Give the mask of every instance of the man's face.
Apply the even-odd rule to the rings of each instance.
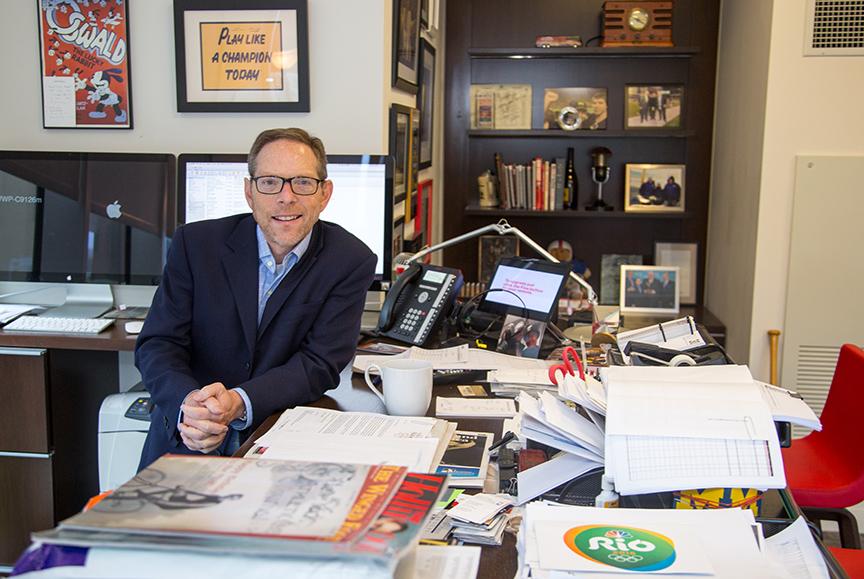
[[[329,202],[333,186],[331,181],[322,182],[315,194],[308,196],[296,195],[291,189],[290,183],[286,182],[281,192],[271,195],[260,194],[253,182],[247,179],[245,183],[245,194],[247,202],[275,258],[280,262],[310,231]],[[320,178],[316,158],[311,148],[303,144],[286,140],[278,140],[265,145],[257,156],[255,177],[264,176],[278,176],[286,179],[301,176]]]
[[[665,283],[669,281],[670,277],[668,272],[664,272],[662,275],[662,281]]]
[[[607,104],[605,99],[601,98],[593,98],[592,103],[594,110],[595,114],[602,114],[606,112],[607,108]]]
[[[651,282],[652,281],[654,280],[654,272],[649,271],[648,273],[647,271],[647,281]]]

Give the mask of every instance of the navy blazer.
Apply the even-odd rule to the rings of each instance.
[[[228,389],[242,386],[250,398],[254,422],[241,435],[242,441],[272,413],[314,401],[339,384],[339,374],[354,355],[366,294],[374,274],[377,256],[361,241],[336,224],[320,221],[313,226],[310,245],[300,261],[292,268],[268,300],[260,325],[257,321],[259,261],[255,220],[248,214],[188,224],[177,229],[171,245],[163,279],[154,296],[152,306],[136,344],[135,362],[154,403],[150,428],[141,456],[140,469],[167,452],[193,454],[181,441],[177,425],[181,403],[190,392],[213,382],[223,382]]]

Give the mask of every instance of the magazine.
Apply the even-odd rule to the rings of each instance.
[[[421,528],[446,484],[446,475],[405,473],[404,467],[356,465],[212,457],[164,456],[93,508],[61,522],[58,528],[33,534],[33,538],[51,544],[213,552],[230,552],[266,556],[300,556],[308,558],[342,556],[366,556],[384,561],[399,556],[406,547],[415,542]]]
[[[450,486],[474,488],[482,488],[486,477],[489,459],[489,450],[494,437],[492,433],[461,431],[456,431],[450,441],[441,462],[436,471],[440,474],[448,474],[450,478]]]

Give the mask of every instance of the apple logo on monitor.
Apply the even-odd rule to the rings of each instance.
[[[121,209],[121,205],[117,199],[112,203],[106,206],[106,210],[107,216],[111,219],[117,219],[122,215]]]

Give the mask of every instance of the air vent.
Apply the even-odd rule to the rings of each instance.
[[[864,0],[808,0],[806,36],[804,51],[804,56],[845,56],[864,55]]]

